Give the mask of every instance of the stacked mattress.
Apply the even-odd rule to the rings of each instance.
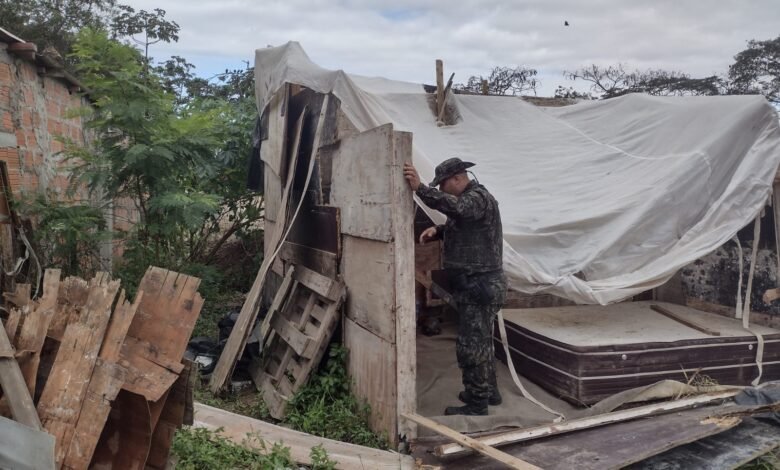
[[[565,399],[578,404],[591,404],[621,391],[667,379],[682,381],[713,382],[723,385],[747,385],[758,376],[757,357],[757,338],[753,333],[744,329],[740,320],[713,314],[674,304],[650,301],[620,303],[607,306],[578,306],[503,310],[510,352],[516,369],[519,373]],[[762,359],[762,382],[780,379],[780,330],[751,324],[751,330],[763,337],[765,344]],[[694,325],[701,325],[720,335],[707,334],[652,309],[651,305],[658,305]],[[507,361],[497,328],[495,334],[496,353],[500,360]]]

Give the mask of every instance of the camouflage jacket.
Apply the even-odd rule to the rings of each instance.
[[[447,223],[438,227],[437,235],[444,240],[444,268],[472,273],[488,272],[502,269],[503,251],[503,235],[498,203],[484,186],[472,180],[461,195],[457,197],[422,184],[418,188],[417,195],[426,205],[446,215]]]

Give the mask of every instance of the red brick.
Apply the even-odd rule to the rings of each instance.
[[[12,116],[10,112],[6,111],[2,111],[0,114],[0,127],[6,132],[13,132],[14,128]]]
[[[11,68],[9,64],[0,63],[0,83],[9,83],[12,81],[12,77]]]

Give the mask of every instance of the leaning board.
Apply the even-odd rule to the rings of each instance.
[[[758,374],[756,363],[757,340],[753,334],[743,329],[740,321],[678,305],[660,302],[645,301],[620,303],[608,306],[577,306],[503,310],[512,360],[518,372],[571,402],[590,404],[617,392],[667,379],[687,381],[695,374],[708,377],[723,385],[748,385]],[[762,381],[780,379],[780,330],[759,326],[751,326],[765,338]],[[651,305],[659,305],[687,320],[718,332],[721,336],[712,336],[696,330],[651,309]],[[497,329],[495,335],[497,356],[502,360],[506,359]]]

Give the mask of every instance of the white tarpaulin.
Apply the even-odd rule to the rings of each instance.
[[[361,131],[392,121],[396,129],[413,132],[413,159],[426,181],[430,181],[436,163],[454,155],[475,162],[474,173],[499,201],[505,238],[504,265],[513,289],[528,293],[550,293],[581,303],[610,304],[664,283],[680,268],[721,246],[761,212],[770,194],[780,159],[780,133],[776,111],[760,96],[696,97],[654,97],[636,94],[603,101],[586,102],[560,108],[540,108],[513,97],[454,95],[449,99],[458,109],[462,119],[453,126],[438,127],[422,86],[325,70],[312,63],[297,42],[256,51],[256,89],[259,109],[263,109],[273,94],[287,82],[302,85],[322,93],[332,92],[342,101],[342,110]]]

